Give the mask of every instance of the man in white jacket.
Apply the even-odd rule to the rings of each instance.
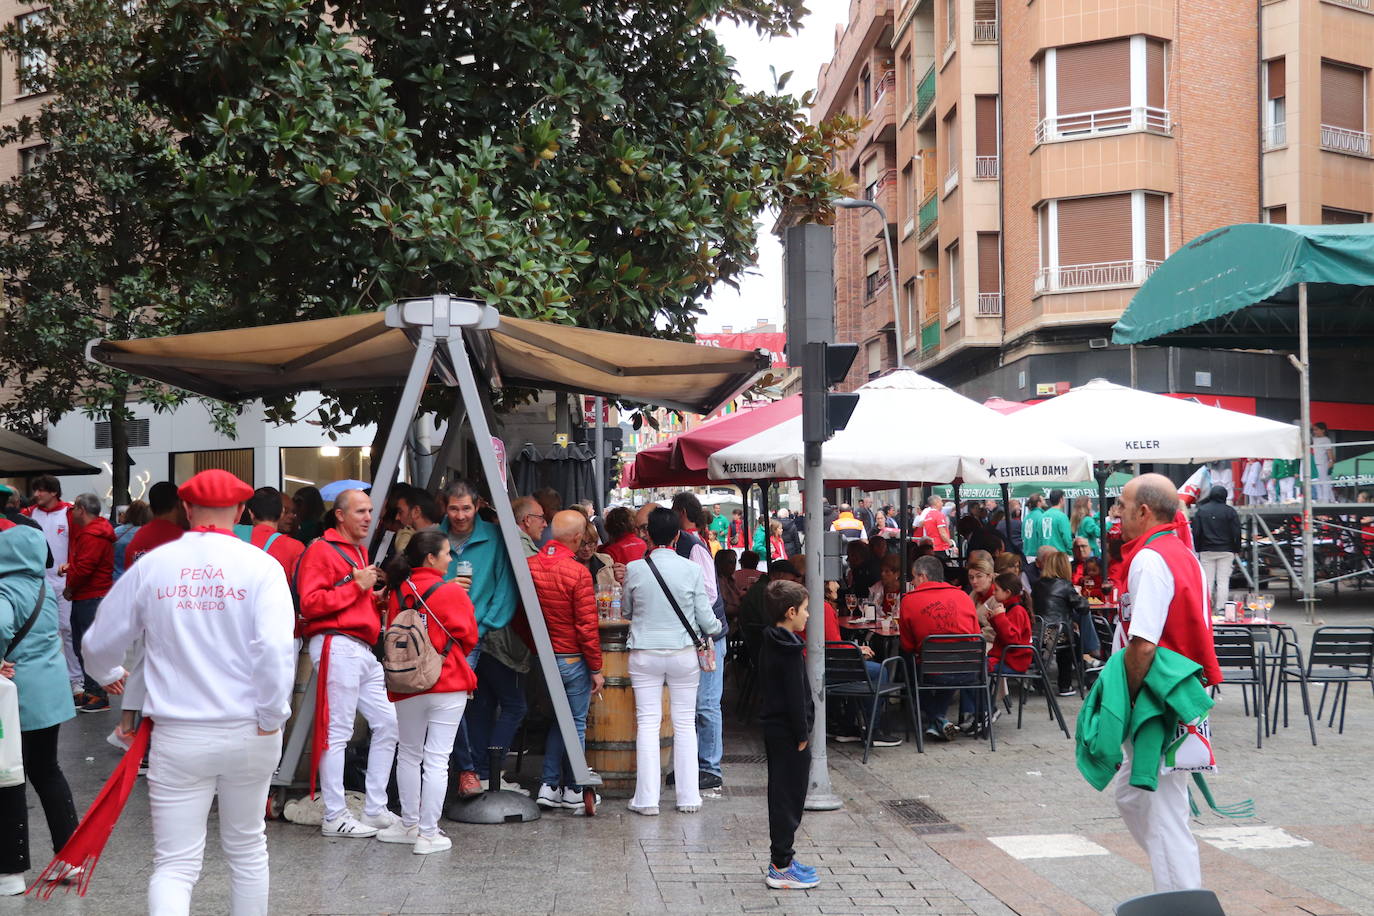
[[[217,795],[221,843],[230,870],[231,914],[268,914],[268,865],[264,813],[270,780],[278,764],[295,669],[292,598],[279,564],[268,554],[236,538],[232,529],[253,489],[224,470],[200,472],[178,489],[192,527],[182,538],[153,550],[128,569],[107,595],[83,641],[86,671],[112,694],[122,693],[126,673],[121,664],[127,648],[142,635],[145,640],[143,715],[153,721],[148,780],[154,842],[154,865],[149,884],[149,913],[186,915],[201,869],[208,811]]]

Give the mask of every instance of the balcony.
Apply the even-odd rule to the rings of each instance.
[[[956,323],[961,319],[961,303],[958,299],[952,301],[947,308],[945,318],[945,322],[946,328]]]
[[[959,170],[956,164],[946,174],[942,187],[942,197],[947,196],[957,187],[959,180]]]
[[[998,317],[1002,315],[1003,305],[1003,296],[1001,292],[980,292],[978,295],[976,317]]]
[[[922,238],[936,226],[938,217],[938,202],[936,196],[933,192],[921,203],[918,213],[918,238]]]
[[[890,279],[889,273],[885,270],[880,270],[866,275],[865,284],[866,298],[873,298],[881,291],[888,286]]]
[[[1371,133],[1352,130],[1321,124],[1320,140],[1322,149],[1329,151],[1366,157],[1371,156]]]
[[[1171,133],[1170,110],[1147,106],[1117,108],[1071,114],[1041,120],[1036,131],[1036,143],[1043,143],[1080,139],[1099,135],[1137,131],[1143,131],[1167,135]]]
[[[974,20],[973,25],[973,43],[996,43],[999,39],[998,20]]]
[[[917,88],[917,95],[915,115],[919,120],[930,109],[934,101],[936,92],[936,84],[935,67],[933,63],[920,81]]]
[[[896,183],[896,169],[889,169],[881,174],[872,182],[865,186],[863,193],[864,199],[870,201],[876,201],[883,190],[887,187]]]
[[[1325,2],[1351,9],[1367,12],[1374,13],[1374,2],[1371,0],[1323,0]]]
[[[983,180],[998,179],[1000,175],[1000,157],[996,155],[990,156],[975,156],[975,179]]]
[[[1106,288],[1139,286],[1158,268],[1161,262],[1157,260],[1126,261],[1118,261],[1043,268],[1038,271],[1035,282],[1035,293],[1040,294]]]
[[[885,93],[894,91],[896,86],[896,75],[894,70],[887,70],[880,77],[873,88],[873,103],[875,106]]]
[[[920,340],[921,350],[923,354],[928,352],[938,347],[940,339],[940,327],[938,321],[933,321],[922,328]]]
[[[1278,149],[1287,146],[1286,122],[1277,122],[1262,128],[1262,139],[1263,149],[1268,150]]]

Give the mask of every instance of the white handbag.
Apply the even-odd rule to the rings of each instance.
[[[0,789],[21,785],[25,782],[22,755],[22,741],[20,727],[17,687],[11,679],[0,677]]]

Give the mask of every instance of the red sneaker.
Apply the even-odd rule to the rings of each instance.
[[[475,771],[462,771],[459,775],[459,796],[463,798],[470,798],[482,795],[485,790]]]

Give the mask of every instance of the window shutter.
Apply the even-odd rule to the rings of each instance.
[[[1267,75],[1267,99],[1282,98],[1286,96],[1286,58],[1281,57],[1270,60],[1266,63]]]
[[[1331,225],[1361,224],[1367,221],[1367,214],[1334,208],[1323,207],[1321,213],[1322,225]]]
[[[1131,195],[1127,193],[1110,195],[1058,200],[1059,266],[1067,266],[1126,261],[1132,260],[1132,230]]]
[[[1363,131],[1365,122],[1364,101],[1365,70],[1322,61],[1322,96],[1321,115],[1323,124],[1348,130]]]
[[[962,280],[962,275],[960,265],[960,255],[958,243],[956,242],[947,249],[947,261],[950,283],[950,292],[949,301],[951,304],[961,301],[960,288]]]
[[[974,0],[973,10],[975,21],[995,21],[997,18],[997,4],[996,0]]]
[[[1058,93],[1057,114],[1061,119],[1067,115],[1110,109],[1125,108],[1130,105],[1130,61],[1129,38],[1122,38],[1103,42],[1063,47],[1056,49]]]
[[[875,248],[866,253],[864,260],[865,262],[865,273],[870,275],[878,272],[880,268],[880,254],[879,249]]]
[[[998,96],[981,95],[976,97],[976,156],[994,156],[998,154],[997,133]]]
[[[1049,204],[1039,206],[1037,215],[1040,240],[1040,267],[1045,268],[1050,267]]]
[[[1043,71],[1046,65],[1045,59],[1043,56],[1037,60],[1034,72],[1038,106],[1036,119],[1037,123],[1047,117],[1046,90],[1046,80]]]
[[[950,114],[944,119],[943,125],[945,133],[947,163],[946,172],[956,169],[959,163],[958,122],[956,110],[951,110]]]
[[[999,255],[999,233],[978,233],[978,272],[979,282],[978,289],[980,293],[996,293],[1001,292]]]
[[[1162,261],[1166,258],[1166,207],[1164,195],[1144,194],[1145,208],[1146,254],[1147,260]]]
[[[864,164],[864,182],[865,186],[872,184],[878,180],[880,169],[880,157],[876,155],[868,159]]]
[[[1286,205],[1274,206],[1268,209],[1268,223],[1273,224],[1282,225],[1287,223]]]
[[[1163,42],[1153,39],[1147,39],[1147,95],[1146,104],[1151,107],[1158,108],[1166,108],[1165,46]]]

